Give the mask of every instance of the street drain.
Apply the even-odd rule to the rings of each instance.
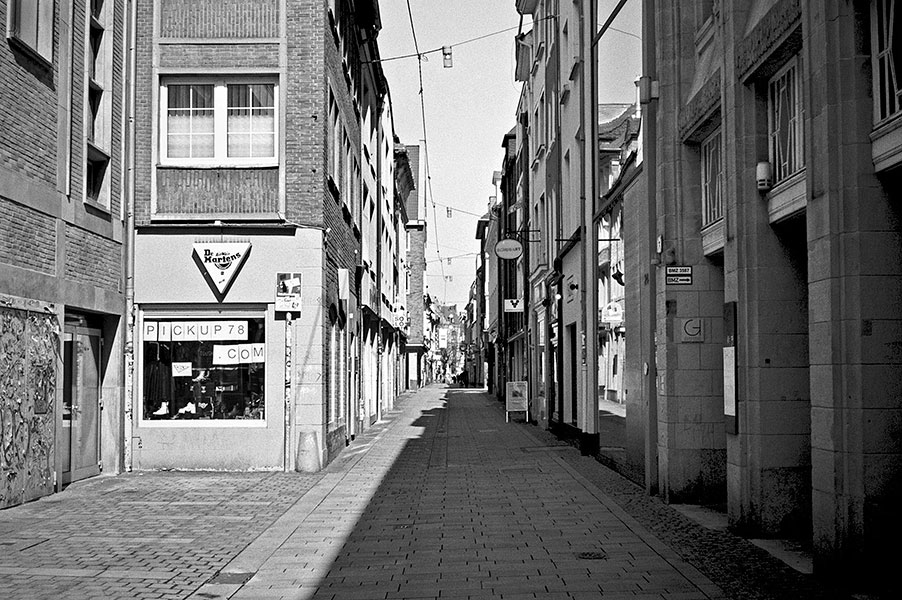
[[[604,552],[594,551],[586,551],[584,552],[580,552],[576,554],[576,558],[584,560],[600,560],[608,558]]]
[[[245,583],[253,577],[255,573],[227,573],[219,572],[210,579],[207,583],[212,584],[218,584],[241,585]]]

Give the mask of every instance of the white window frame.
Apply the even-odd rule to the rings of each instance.
[[[723,149],[722,130],[719,128],[702,142],[700,148],[701,166],[702,229],[723,219],[724,211],[723,157]],[[716,156],[716,163],[711,159]]]
[[[268,167],[279,167],[281,140],[280,130],[281,110],[278,76],[260,76],[236,75],[227,77],[179,76],[166,76],[161,78],[159,86],[159,161],[162,166],[190,166],[202,168]],[[214,156],[201,158],[177,158],[168,156],[168,85],[212,85],[214,89]],[[274,144],[272,157],[228,157],[228,86],[238,84],[273,84],[274,110]]]
[[[895,0],[873,0],[871,7],[871,34],[874,108],[874,124],[878,126],[899,116],[902,112],[902,84],[899,80],[902,73],[896,73],[896,66],[892,50],[894,37],[902,33],[894,31]],[[899,63],[902,66],[902,57],[898,57]]]
[[[264,414],[262,419],[218,419],[214,420],[190,419],[158,420],[145,418],[143,409],[144,397],[144,368],[145,362],[143,333],[137,341],[139,376],[139,387],[136,399],[139,428],[181,429],[192,428],[212,428],[261,429],[266,428],[270,418],[277,418],[269,412],[269,383],[274,370],[281,367],[275,364],[270,368],[269,351],[273,342],[272,333],[273,328],[272,321],[267,311],[259,310],[218,312],[197,310],[174,311],[143,311],[139,313],[138,331],[143,332],[146,320],[157,321],[170,319],[174,320],[187,319],[228,321],[226,320],[262,319],[264,324],[264,338],[266,346],[266,356],[264,382]]]
[[[774,185],[787,180],[805,168],[804,143],[804,111],[802,93],[801,64],[797,56],[791,59],[768,81],[767,88],[768,138],[769,157],[772,167]],[[777,100],[784,94],[792,95],[789,101],[790,114],[786,132],[776,130],[781,119],[777,111],[780,104]],[[787,142],[787,136],[792,139]]]

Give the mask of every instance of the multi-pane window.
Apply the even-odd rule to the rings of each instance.
[[[212,158],[215,154],[215,131],[213,85],[168,85],[168,102],[166,148],[168,158]]]
[[[53,56],[54,8],[54,0],[11,0],[8,4],[8,22],[7,33],[8,37],[22,43],[48,62],[52,62]]]
[[[802,102],[798,59],[794,58],[778,71],[768,84],[768,119],[769,151],[775,184],[787,179],[804,167]]]
[[[723,180],[721,131],[718,130],[707,138],[701,145],[702,201],[702,228],[714,223],[723,217],[724,200],[723,195]]]
[[[256,81],[173,81],[163,85],[161,94],[162,134],[161,155],[164,162],[179,164],[237,164],[270,165],[275,163],[277,155],[277,86],[272,83]]]
[[[895,0],[875,0],[872,4],[872,42],[873,50],[875,122],[880,123],[902,112],[902,91],[896,72],[902,68],[902,37],[896,37],[896,26],[902,17],[895,10]]]
[[[228,115],[227,132],[229,157],[249,157],[260,158],[273,157],[275,153],[275,105],[274,86],[270,84],[231,84],[227,86],[228,96]]]

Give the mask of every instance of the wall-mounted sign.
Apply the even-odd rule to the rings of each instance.
[[[504,260],[513,260],[519,258],[523,253],[523,246],[518,240],[511,238],[506,238],[497,242],[494,249],[496,256]]]
[[[301,298],[302,278],[300,273],[291,273],[279,272],[277,278],[275,300],[275,311],[280,312],[299,312],[301,309]]]
[[[687,318],[678,320],[679,334],[681,343],[701,343],[705,341],[705,323],[703,318]]]
[[[522,313],[524,304],[522,299],[504,299],[504,313]]]
[[[249,253],[251,246],[250,242],[212,242],[210,243],[195,243],[193,247],[195,257],[220,300],[222,300]]]
[[[693,281],[693,266],[667,266],[665,269],[665,285],[692,285]]]
[[[604,306],[601,312],[601,322],[613,325],[619,325],[623,320],[623,310],[619,302],[615,301],[616,302],[611,302]]]

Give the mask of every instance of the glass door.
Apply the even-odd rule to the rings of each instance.
[[[101,339],[99,330],[80,327],[66,326],[64,340],[64,380],[63,433],[60,441],[62,446],[63,484],[99,474],[100,392],[100,373]]]

